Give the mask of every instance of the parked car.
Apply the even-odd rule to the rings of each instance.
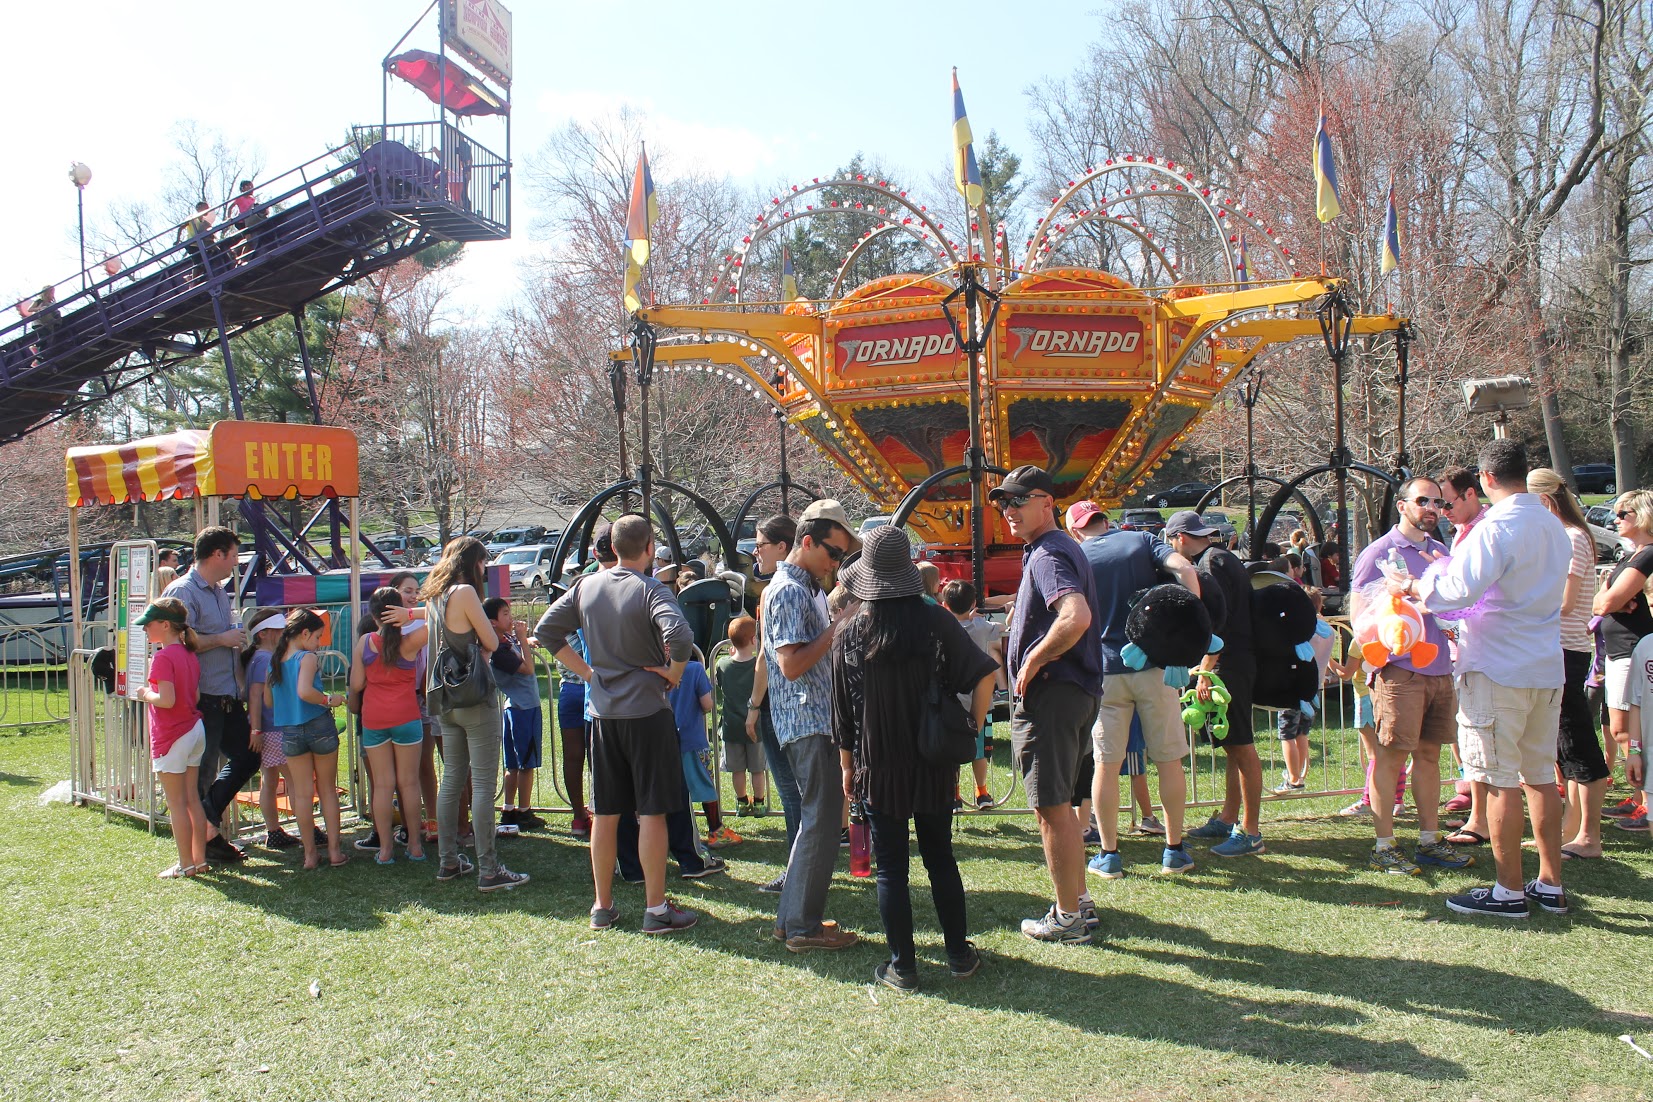
[[[1590,533],[1595,544],[1598,562],[1618,562],[1632,554],[1635,546],[1626,538],[1619,535],[1613,526],[1605,527],[1590,522]]]
[[[490,556],[496,556],[509,548],[543,542],[553,542],[561,534],[556,532],[548,532],[544,526],[533,525],[508,528],[497,530],[484,542]]]
[[[876,528],[890,524],[893,519],[893,515],[874,515],[866,518],[860,523],[859,534],[864,536],[868,532]]]
[[[1181,506],[1196,506],[1206,494],[1215,487],[1211,484],[1200,482],[1183,482],[1164,490],[1148,494],[1147,503],[1160,509]]]
[[[492,565],[506,565],[509,569],[512,591],[524,591],[529,600],[543,600],[549,593],[551,584],[557,576],[553,561],[555,543],[544,543],[520,545],[507,549],[492,560]]]
[[[1611,531],[1616,528],[1616,521],[1612,504],[1603,503],[1586,507],[1584,513],[1586,520],[1591,524]]]
[[[1202,515],[1202,521],[1207,525],[1218,530],[1218,538],[1225,546],[1236,537],[1236,527],[1225,513],[1209,511]]]
[[[1617,474],[1614,464],[1595,463],[1572,466],[1572,474],[1579,493],[1598,493],[1613,494],[1617,492]]]
[[[1163,534],[1165,519],[1157,509],[1135,509],[1124,511],[1117,527],[1127,530],[1145,531],[1155,535]]]
[[[393,535],[369,537],[374,546],[392,562],[401,565],[415,565],[424,561],[432,549],[437,547],[434,541],[423,535],[413,534],[405,537]]]

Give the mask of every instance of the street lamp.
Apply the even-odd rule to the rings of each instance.
[[[1495,414],[1494,439],[1506,438],[1508,411],[1529,407],[1532,400],[1532,385],[1529,379],[1517,375],[1491,378],[1465,380],[1461,383],[1468,411],[1472,414]]]
[[[77,214],[82,284],[83,292],[87,287],[87,268],[85,252],[84,213],[84,190],[92,177],[92,173],[89,167],[83,163],[77,161],[71,163],[68,172],[69,177],[77,189]]]

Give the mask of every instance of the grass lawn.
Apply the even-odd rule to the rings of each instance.
[[[780,818],[735,821],[753,840],[730,851],[732,876],[670,884],[676,899],[703,912],[699,927],[670,940],[640,935],[640,889],[619,886],[624,928],[598,935],[588,929],[589,864],[559,816],[544,835],[501,841],[508,863],[534,879],[516,892],[484,898],[466,883],[434,884],[432,863],[379,868],[363,856],[343,869],[301,873],[296,856],[260,850],[239,870],[176,883],[153,879],[174,858],[171,840],[85,808],[38,805],[39,792],[68,773],[61,726],[0,735],[0,980],[6,995],[0,1097],[27,1099],[729,1099],[796,1098],[1009,1099],[1126,1098],[1411,1099],[1646,1098],[1653,1068],[1616,1037],[1653,1035],[1647,984],[1653,952],[1648,838],[1609,832],[1610,861],[1570,863],[1575,913],[1504,926],[1447,915],[1441,894],[1484,880],[1487,870],[1404,879],[1350,871],[1371,843],[1366,828],[1331,816],[1331,799],[1269,806],[1267,855],[1227,864],[1195,847],[1198,870],[1182,879],[1156,877],[1157,842],[1126,839],[1127,880],[1094,884],[1106,942],[1089,948],[1035,945],[1015,931],[1048,897],[1033,824],[1026,816],[963,818],[956,835],[970,897],[971,929],[988,962],[974,980],[950,981],[925,893],[917,899],[923,991],[905,996],[869,984],[882,945],[800,957],[769,940],[773,898],[754,891],[781,861]],[[830,915],[877,940],[873,885],[847,876],[847,860],[830,896]]]

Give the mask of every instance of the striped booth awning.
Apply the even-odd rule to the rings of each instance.
[[[358,444],[353,431],[334,427],[246,421],[221,421],[206,430],[192,429],[115,444],[70,448],[66,455],[67,501],[71,507],[202,497],[243,497],[280,499],[359,496]]]

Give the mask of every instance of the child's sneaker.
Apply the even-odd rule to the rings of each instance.
[[[1419,843],[1414,854],[1414,859],[1420,866],[1425,864],[1440,867],[1454,869],[1469,867],[1475,863],[1474,857],[1463,852],[1445,841],[1438,841],[1427,843]]]
[[[1231,857],[1260,854],[1265,852],[1262,834],[1249,835],[1237,824],[1233,829],[1227,841],[1212,847],[1210,852],[1218,856]]]
[[[577,839],[590,839],[591,821],[588,816],[579,815],[572,818],[571,833]]]
[[[1167,832],[1162,822],[1152,815],[1143,815],[1138,822],[1137,829],[1139,833],[1147,835],[1164,836]]]
[[[276,849],[284,849],[300,845],[300,840],[279,827],[266,833],[263,843],[267,848]]]
[[[1229,838],[1235,828],[1235,824],[1230,824],[1213,815],[1206,824],[1186,832],[1185,836],[1189,838],[1220,840]]]
[[[754,800],[752,806],[752,814],[756,817],[765,817],[770,816],[771,812],[766,800]]]
[[[1372,815],[1372,809],[1367,800],[1363,797],[1339,811],[1338,814],[1343,817],[1368,818]]]
[[[1633,832],[1649,832],[1649,819],[1647,811],[1644,807],[1636,816],[1618,818],[1615,823],[1617,829]]]
[[[748,800],[740,800],[738,806],[737,813],[737,817],[751,817],[755,815],[752,802]]]
[[[1642,801],[1636,796],[1630,796],[1622,800],[1617,804],[1603,810],[1602,814],[1604,818],[1629,818],[1635,816],[1643,811]]]
[[[990,810],[997,806],[996,802],[991,794],[987,792],[977,793],[975,800],[975,809],[978,811]]]
[[[1195,862],[1182,846],[1165,848],[1162,857],[1162,865],[1160,871],[1162,875],[1172,875],[1187,872],[1195,868]]]
[[[1121,855],[1115,851],[1111,853],[1100,853],[1091,858],[1087,866],[1087,870],[1105,880],[1120,879],[1125,876]]]
[[[743,837],[731,830],[726,824],[709,833],[706,837],[706,845],[710,848],[722,848],[740,844],[744,841]]]
[[[1376,846],[1368,859],[1368,868],[1375,871],[1393,874],[1415,876],[1420,874],[1421,870],[1418,865],[1409,860],[1396,845]]]

